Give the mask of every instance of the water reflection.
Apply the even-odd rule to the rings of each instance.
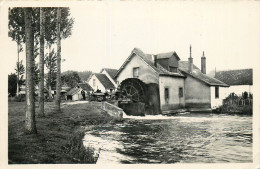
[[[85,141],[85,145],[90,145],[101,151],[98,162],[115,163],[187,163],[202,162],[206,163],[217,162],[252,162],[252,117],[244,116],[219,115],[201,114],[190,114],[183,116],[167,117],[163,116],[151,117],[133,117],[126,119],[124,123],[116,125],[111,125],[98,127],[93,130],[86,133]]]

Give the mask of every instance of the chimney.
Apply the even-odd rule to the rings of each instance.
[[[204,74],[206,74],[206,57],[204,55],[204,50],[203,52],[203,56],[201,58],[201,72]]]
[[[188,65],[189,63],[188,67],[188,71],[191,72],[193,71],[193,60],[191,52],[191,44],[190,46],[190,56],[188,60]]]
[[[157,67],[157,55],[153,55],[154,62],[154,66]]]

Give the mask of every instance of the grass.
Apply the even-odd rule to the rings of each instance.
[[[64,105],[61,107],[62,113],[54,113],[54,102],[49,102],[45,103],[45,116],[38,116],[38,104],[36,104],[36,123],[38,134],[29,135],[25,133],[24,128],[26,106],[26,102],[8,102],[8,154],[9,164],[58,164],[85,163],[95,163],[97,159],[93,155],[93,150],[90,148],[85,148],[81,139],[84,137],[84,128],[81,126],[98,125],[108,123],[112,120],[110,116],[93,104]]]

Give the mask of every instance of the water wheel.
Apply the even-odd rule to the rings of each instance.
[[[139,79],[131,78],[130,78],[123,81],[120,86],[120,98],[127,99],[128,99],[136,103],[139,102],[141,102],[145,103],[145,84],[141,81]]]

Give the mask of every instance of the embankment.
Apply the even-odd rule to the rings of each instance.
[[[26,107],[25,102],[9,102],[8,107],[8,156],[9,164],[61,164],[84,163],[95,163],[97,159],[93,156],[93,149],[84,147],[82,139],[85,134],[85,126],[101,125],[112,122],[113,119],[107,112],[100,109],[100,105],[94,103],[88,104],[62,105],[62,113],[54,113],[54,103],[50,102],[45,103],[45,111],[46,115],[44,117],[36,115],[36,121],[37,125],[38,134],[34,135],[29,135],[25,134],[24,129],[25,113]],[[38,106],[36,103],[36,114],[38,111]]]

